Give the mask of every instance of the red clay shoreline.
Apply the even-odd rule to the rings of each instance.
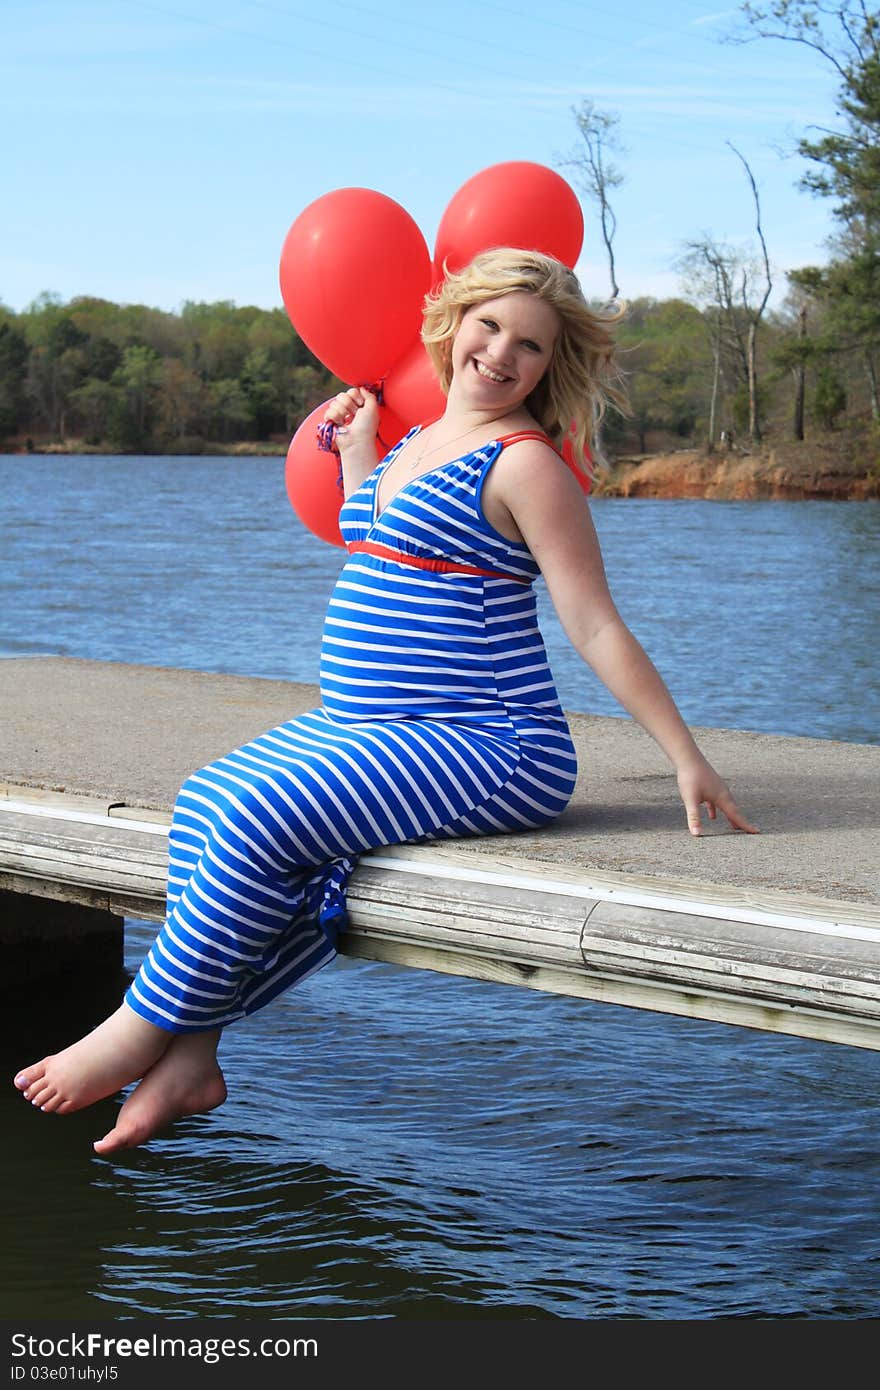
[[[842,461],[837,451],[816,446],[806,450],[784,444],[753,454],[726,453],[708,454],[701,450],[691,449],[619,459],[595,479],[592,495],[598,497],[698,498],[716,500],[880,500],[880,467]]]

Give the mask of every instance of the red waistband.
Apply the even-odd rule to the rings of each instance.
[[[377,542],[364,540],[348,543],[346,548],[350,554],[365,553],[405,565],[436,573],[453,573],[492,578],[504,579],[528,585],[532,580],[523,576],[517,576],[498,571],[461,564],[439,558],[415,556]]]

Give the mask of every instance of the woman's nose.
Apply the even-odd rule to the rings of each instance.
[[[496,336],[488,346],[488,351],[493,361],[501,365],[509,363],[512,344],[509,340]]]

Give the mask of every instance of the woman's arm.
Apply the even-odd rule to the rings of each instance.
[[[375,396],[364,387],[352,387],[334,397],[329,403],[323,421],[337,425],[337,441],[343,476],[344,497],[351,495],[374,469],[377,462],[375,443],[379,420],[378,403]]]
[[[495,496],[505,504],[542,572],[561,622],[571,643],[616,699],[653,737],[675,768],[691,834],[701,834],[701,805],[706,803],[711,820],[719,807],[735,828],[754,833],[756,829],[741,813],[727,787],[701,753],[656,668],[620,616],[609,592],[602,556],[589,508],[576,481],[547,446],[525,441],[508,450],[496,466]]]

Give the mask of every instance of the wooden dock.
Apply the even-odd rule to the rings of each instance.
[[[880,747],[711,730],[697,736],[763,833],[760,837],[734,835],[721,823],[699,840],[687,835],[672,776],[650,739],[627,721],[573,716],[583,782],[567,815],[548,831],[387,849],[362,857],[348,892],[351,923],[340,950],[354,956],[880,1050]],[[120,924],[124,917],[162,920],[168,827],[175,789],[189,770],[317,702],[315,689],[281,682],[50,658],[0,661],[0,888],[4,895],[1,940],[41,933],[41,916],[63,924],[68,911],[74,938],[89,920]]]

